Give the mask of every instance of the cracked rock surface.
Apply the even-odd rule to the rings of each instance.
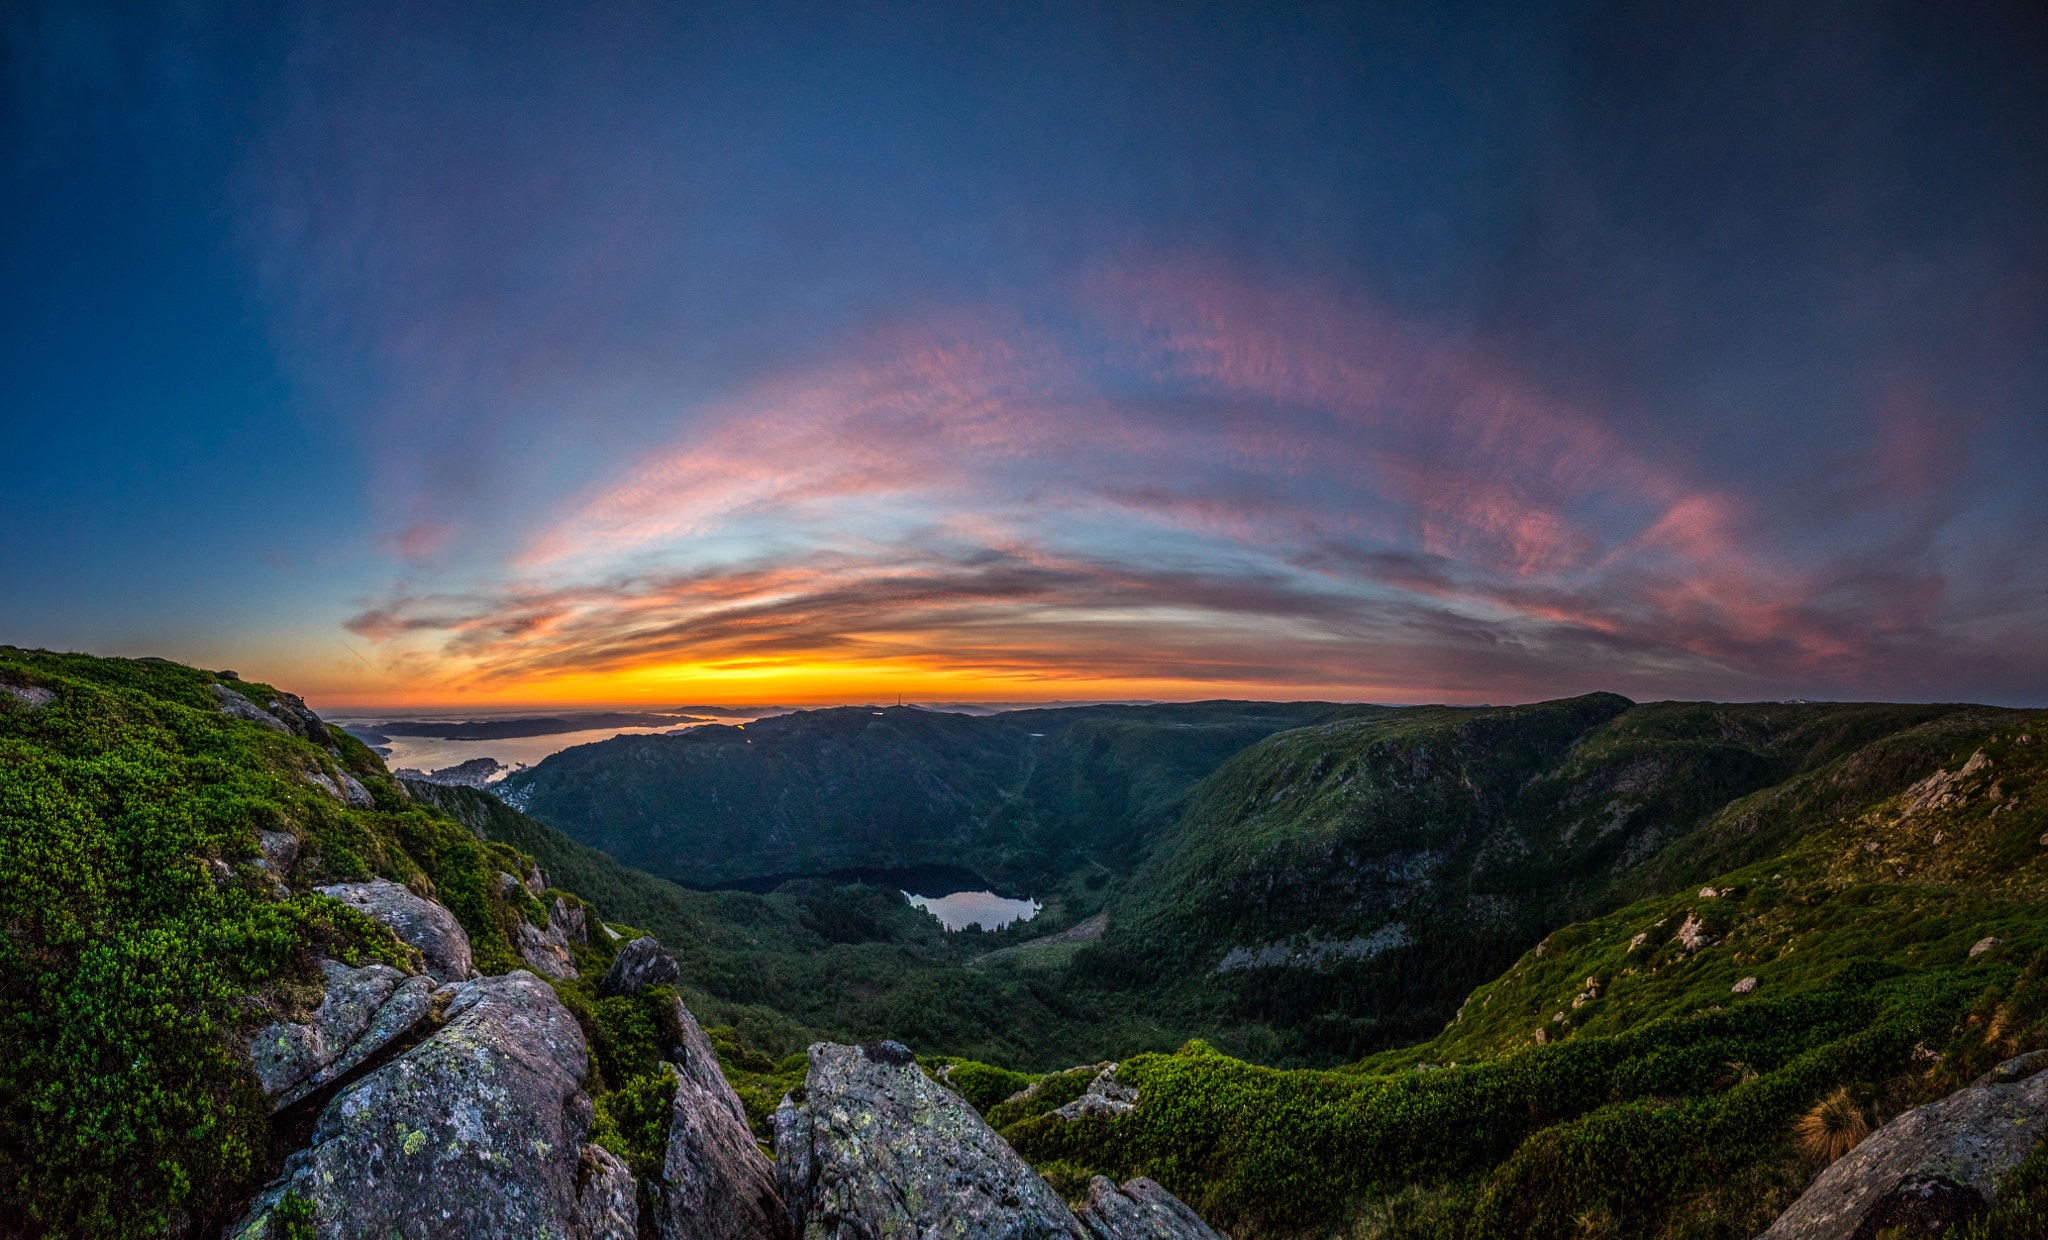
[[[664,1065],[677,1079],[665,1162],[658,1180],[648,1185],[654,1231],[661,1240],[789,1240],[795,1233],[778,1191],[774,1168],[756,1143],[742,1103],[721,1070],[712,1043],[685,1006],[677,1001],[674,1008],[684,1036],[677,1062]]]
[[[337,899],[392,930],[400,940],[421,951],[429,973],[438,983],[459,982],[475,977],[469,940],[452,913],[442,905],[422,898],[401,885],[383,878],[366,883],[338,884],[316,888],[317,893]]]
[[[321,1114],[310,1146],[287,1159],[282,1178],[263,1189],[242,1221],[228,1230],[234,1240],[264,1240],[280,1203],[288,1193],[311,1203],[313,1232],[320,1237],[404,1236],[411,1240],[432,1237],[522,1236],[542,1240],[585,1240],[592,1235],[621,1236],[622,1169],[584,1150],[593,1107],[581,1087],[588,1064],[587,1045],[577,1024],[546,983],[523,971],[442,988],[446,1021],[433,1035],[341,1092]]]
[[[407,977],[392,967],[378,963],[356,969],[329,959],[318,962],[325,985],[324,1000],[306,1023],[277,1022],[251,1034],[248,1053],[274,1113],[344,1075],[373,1053],[426,1016],[436,984],[428,977]]]
[[[1094,1240],[1225,1240],[1222,1236],[1164,1187],[1145,1177],[1133,1178],[1120,1187],[1099,1174],[1090,1181],[1087,1204],[1076,1215]]]
[[[1761,1240],[1861,1240],[1900,1225],[1919,1233],[1981,1213],[1996,1203],[1998,1180],[2023,1161],[2048,1129],[2048,1056],[2040,1052],[2005,1062],[1971,1086],[1894,1118],[1826,1169],[1774,1223]]]
[[[776,1113],[776,1174],[794,1223],[806,1240],[874,1240],[879,1237],[943,1236],[951,1240],[1093,1240],[1058,1196],[957,1094],[925,1075],[908,1049],[890,1041],[858,1047],[819,1043],[809,1049],[809,1068],[801,1099],[793,1092]]]
[[[569,946],[587,944],[584,909],[570,907],[559,895],[551,905],[547,929],[543,931],[522,920],[518,924],[519,949],[522,957],[537,974],[557,979],[577,979],[580,975]],[[509,879],[510,875],[501,875],[501,879]],[[519,882],[511,879],[516,888]]]

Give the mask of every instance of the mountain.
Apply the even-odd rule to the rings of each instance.
[[[739,727],[707,726],[679,736],[622,737],[562,751],[504,780],[499,793],[507,802],[636,868],[691,884],[711,885],[767,875],[936,864],[962,865],[1001,885],[1045,890],[1082,868],[1128,868],[1142,852],[1145,838],[1171,821],[1190,787],[1233,753],[1266,736],[1349,710],[1327,703],[1206,702],[1171,706],[1098,706],[974,716],[909,707],[847,708],[794,712]]]
[[[1554,928],[1773,852],[1838,810],[1888,794],[1932,770],[1954,735],[1994,726],[2011,713],[1958,705],[1636,703],[1609,693],[1511,708],[1391,707],[1225,702],[1026,711],[979,718],[899,708],[810,711],[677,737],[626,737],[565,751],[504,781],[499,795],[582,842],[648,870],[696,884],[871,866],[955,863],[1048,901],[1034,931],[1058,935],[1100,915],[1101,937],[1052,951],[991,954],[987,971],[1051,985],[1053,992],[1156,1031],[1197,1030],[1218,1044],[1280,1062],[1328,1064],[1431,1035],[1465,997]]]
[[[804,712],[678,747],[587,746],[536,786],[725,875],[776,873],[834,863],[957,862],[1049,887],[1040,919],[999,933],[947,932],[889,887],[805,876],[766,893],[682,888],[477,789],[395,780],[374,754],[277,688],[190,666],[0,649],[0,1236],[58,1235],[283,1236],[521,1230],[605,1240],[676,1235],[712,1164],[803,1211],[838,1209],[843,1182],[886,1215],[886,1179],[937,1148],[971,1157],[1045,1218],[1075,1218],[1205,1219],[1246,1237],[1745,1237],[1837,1209],[1811,1192],[1860,1194],[1851,1236],[1923,1224],[1926,1201],[1974,1238],[2041,1235],[2048,1156],[2034,1125],[2048,1017],[2048,713],[1961,705],[1649,703],[1602,694],[1503,709],[1235,703],[1077,708],[970,718],[907,710]],[[1927,1104],[1970,1167],[1913,1150]],[[847,1137],[867,1119],[890,1126],[887,1150]]]
[[[1388,709],[1279,734],[1238,754],[1201,785],[1111,912],[1109,933],[1075,959],[1076,970],[1125,987],[1180,988],[1198,976],[1228,1011],[1293,1030],[1301,1052],[1353,1056],[1432,1034],[1471,988],[1494,976],[1550,930],[1650,891],[1672,890],[1777,850],[1834,813],[1900,789],[1931,771],[1956,742],[2018,717],[2014,712],[1952,706],[1631,703],[1611,694],[1520,707]]]
[[[1710,857],[1750,854],[1752,860],[1554,930],[1470,995],[1436,1037],[1329,1072],[1279,1072],[1218,1053],[1203,1042],[1119,1064],[1115,1078],[1141,1100],[1128,1111],[1067,1119],[1048,1113],[1011,1120],[1004,1135],[1050,1177],[1148,1174],[1239,1234],[1343,1232],[1393,1238],[1750,1237],[1762,1232],[1848,1144],[1911,1108],[2048,1068],[2048,984],[2048,713],[1926,708],[1932,719],[1857,745],[1885,723],[1887,707],[1802,711],[1787,731],[1773,709],[1730,713],[1730,730],[1802,772],[1703,817],[1666,847],[1674,876]],[[1828,1236],[1930,1234],[1943,1224],[1905,1228],[1915,1201],[1942,1199],[1957,1237],[2039,1237],[2048,1223],[2048,1146],[2034,1136],[1992,1176],[1955,1165],[1915,1180],[1865,1169],[1856,1213]],[[1949,1135],[1957,1151],[1988,1151],[2025,1111]],[[1706,737],[1698,710],[1669,706],[1670,737]],[[1950,1176],[1996,1183],[2011,1172],[1998,1210]],[[1896,1214],[1859,1212],[1881,1197]],[[1846,1197],[1811,1207],[1841,1214]]]

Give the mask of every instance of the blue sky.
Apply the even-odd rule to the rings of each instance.
[[[330,703],[1245,696],[1501,702],[1606,688],[1637,696],[2048,699],[2048,486],[2048,19],[2026,6],[1239,5],[30,4],[7,9],[0,125],[0,389],[13,456],[0,535],[0,641],[234,665]]]

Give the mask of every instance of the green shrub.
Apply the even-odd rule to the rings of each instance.
[[[992,1108],[1036,1082],[1038,1077],[974,1061],[951,1056],[934,1056],[920,1060],[927,1071],[938,1078],[944,1069],[942,1080],[985,1116]]]
[[[659,1175],[665,1160],[677,1080],[668,1069],[627,1078],[620,1087],[596,1097],[591,1140],[625,1161],[636,1177],[644,1178]]]

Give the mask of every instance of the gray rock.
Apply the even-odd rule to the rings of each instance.
[[[672,1063],[663,1065],[676,1079],[677,1086],[671,1112],[669,1140],[659,1180],[648,1186],[652,1220],[659,1240],[790,1240],[795,1230],[778,1192],[774,1168],[759,1148],[730,1088],[720,1077],[718,1091],[706,1090],[696,1075]]]
[[[330,749],[336,748],[333,736],[325,723],[307,707],[301,696],[277,691],[264,704],[271,715],[284,723],[291,733]]]
[[[718,1106],[729,1112],[742,1127],[751,1130],[743,1104],[728,1080],[718,1060],[715,1048],[687,1007],[678,999],[674,1003],[674,1015],[682,1031],[682,1044],[671,1052],[672,1065]]]
[[[421,898],[402,886],[382,878],[366,883],[340,884],[317,888],[318,893],[340,900],[390,929],[402,941],[421,951],[430,975],[438,982],[461,982],[476,976],[468,937],[452,913],[440,904]]]
[[[52,690],[37,686],[0,685],[0,691],[10,695],[24,707],[31,710],[37,709],[48,704],[55,699],[56,695]]]
[[[246,721],[284,735],[291,735],[291,730],[285,723],[259,707],[240,693],[219,684],[213,684],[206,687],[217,703],[219,712],[236,719]]]
[[[498,888],[501,896],[509,900],[524,889],[519,879],[508,872],[500,870],[497,876]]]
[[[517,1236],[567,1240],[591,1233],[577,1230],[619,1190],[616,1171],[599,1162],[607,1182],[594,1193],[581,1175],[592,1106],[580,1087],[588,1064],[588,1049],[576,1023],[546,983],[523,971],[441,989],[447,1020],[433,1035],[343,1091],[322,1111],[310,1147],[290,1155],[280,1179],[265,1187],[228,1235],[236,1240],[264,1240],[276,1208],[288,1193],[311,1202],[315,1234],[324,1239],[361,1236],[450,1237]]]
[[[574,979],[580,976],[569,946],[588,944],[584,909],[572,906],[557,896],[549,912],[549,923],[544,932],[523,920],[518,925],[519,949],[522,956],[537,973],[557,979]],[[501,880],[511,876],[500,873]]]
[[[1696,914],[1689,911],[1677,934],[1677,938],[1688,953],[1695,953],[1711,945],[1716,941]]]
[[[551,886],[545,873],[536,866],[525,877],[525,885],[530,894],[538,898]]]
[[[320,771],[308,771],[302,776],[314,786],[354,808],[369,809],[375,806],[374,797],[360,781],[346,771],[331,774]]]
[[[1973,1085],[2012,1084],[2023,1081],[2036,1074],[2048,1069],[2048,1050],[2036,1050],[2002,1062],[1972,1083]]]
[[[572,906],[558,895],[550,908],[550,932],[559,932],[565,943],[577,946],[588,946],[588,921],[585,908],[579,905]]]
[[[1117,1064],[1111,1062],[1095,1076],[1082,1096],[1054,1110],[1051,1114],[1068,1121],[1097,1116],[1113,1117],[1130,1112],[1139,1100],[1139,1091],[1118,1081],[1115,1075]]]
[[[951,1240],[1090,1240],[1059,1196],[957,1094],[927,1077],[900,1043],[885,1042],[859,1048],[823,1043],[812,1045],[802,1101],[793,1092],[776,1114],[776,1171],[783,1199],[805,1240],[872,1240],[877,1237],[943,1236]]]
[[[599,983],[598,994],[607,997],[632,994],[652,986],[673,984],[680,979],[680,971],[674,959],[663,951],[660,943],[651,936],[642,936],[620,947],[611,965]]]
[[[263,858],[277,877],[282,878],[289,875],[297,860],[299,845],[297,838],[288,832],[259,831],[259,849]]]
[[[596,1144],[582,1147],[578,1176],[579,1186],[575,1212],[569,1230],[570,1240],[635,1240],[638,1232],[639,1207],[637,1182],[624,1162]]]
[[[572,956],[556,935],[552,926],[545,932],[535,927],[529,922],[522,920],[517,923],[518,948],[523,959],[534,972],[555,979],[574,979],[580,976]]]
[[[2007,1061],[1976,1084],[1895,1118],[1825,1170],[1765,1234],[1764,1240],[1865,1240],[1886,1227],[1957,1221],[1995,1205],[1998,1181],[2027,1157],[2048,1128],[2048,1055]]]
[[[1105,1177],[1097,1175],[1090,1181],[1087,1204],[1075,1215],[1095,1240],[1225,1240],[1181,1200],[1147,1177],[1128,1180],[1121,1188]]]
[[[416,1025],[428,1013],[435,984],[429,977],[408,977],[381,963],[355,968],[329,960],[318,962],[327,989],[321,1005],[306,1024],[277,1022],[257,1030],[247,1043],[251,1062],[274,1113],[348,1073],[370,1055]]]

